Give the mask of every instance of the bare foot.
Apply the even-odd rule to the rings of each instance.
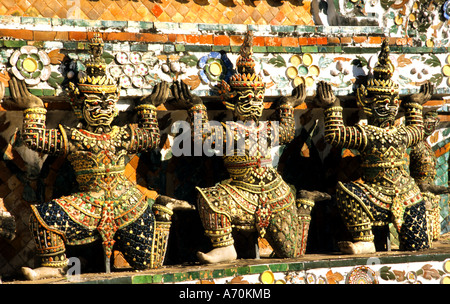
[[[345,241],[343,241],[338,243],[340,249],[342,253],[349,254],[357,254],[372,253],[376,252],[374,243],[372,242],[363,242],[363,241],[352,243],[354,242]]]
[[[212,250],[207,253],[197,252],[197,256],[200,261],[201,262],[207,264],[212,264],[217,263],[234,260],[237,258],[237,253],[233,244],[229,246],[216,248]]]
[[[303,190],[299,190],[297,194],[297,197],[300,198],[307,199],[311,200],[315,202],[332,199],[330,198],[332,197],[328,194],[323,192],[317,191],[311,191]]]
[[[34,269],[33,269],[26,267],[22,267],[22,272],[27,280],[33,281],[48,278],[59,278],[64,276],[65,272],[63,268],[45,267],[41,267]]]
[[[189,209],[195,210],[195,206],[192,205],[187,202],[182,200],[178,200],[167,196],[161,195],[156,198],[155,203],[155,204],[159,204],[165,206],[171,210],[191,210]]]

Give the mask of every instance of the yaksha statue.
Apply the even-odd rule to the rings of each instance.
[[[420,190],[408,172],[406,154],[407,148],[417,144],[423,139],[422,105],[431,98],[433,88],[430,83],[422,84],[420,92],[409,96],[400,104],[399,87],[392,79],[394,67],[389,57],[389,46],[384,39],[377,63],[373,70],[373,76],[357,89],[357,102],[367,116],[367,125],[344,126],[342,113],[343,109],[328,83],[320,82],[317,88],[317,103],[324,108],[325,122],[325,140],[338,148],[356,149],[360,152],[362,161],[362,176],[360,180],[347,183],[338,182],[336,197],[338,208],[353,238],[353,242],[340,242],[339,246],[342,252],[350,254],[375,252],[374,235],[372,230],[373,226],[385,226],[392,222],[399,233],[400,250],[416,250],[429,248],[427,229],[425,204]],[[405,111],[405,123],[398,126],[394,124],[401,105]]]
[[[137,125],[131,124],[120,127],[111,125],[118,112],[116,106],[119,96],[119,88],[106,73],[106,63],[102,57],[103,41],[96,34],[89,44],[92,57],[86,61],[86,74],[70,84],[71,104],[76,115],[84,126],[72,127],[61,125],[56,129],[46,129],[46,110],[41,99],[29,93],[24,83],[13,77],[10,81],[10,90],[16,105],[24,109],[23,140],[29,148],[40,153],[66,155],[73,167],[79,187],[79,192],[44,203],[32,206],[30,225],[35,241],[40,265],[37,269],[23,268],[23,273],[30,280],[63,275],[67,264],[65,245],[77,245],[89,243],[101,239],[105,255],[106,272],[110,272],[110,259],[114,243],[123,254],[128,263],[135,269],[156,268],[163,262],[170,225],[171,205],[175,205],[173,200],[160,196],[155,201],[147,197],[131,182],[125,177],[124,172],[128,154],[143,152],[158,147],[160,137],[155,108],[165,101],[170,91],[168,83],[162,82],[155,86],[152,94],[141,98],[136,108],[139,120]]]
[[[208,128],[207,110],[201,98],[192,94],[184,83],[176,82],[173,86],[173,95],[180,105],[188,109],[194,137],[194,143],[216,143],[225,142],[226,150],[222,155],[230,178],[208,188],[196,188],[199,192],[197,207],[206,234],[211,240],[213,249],[207,253],[197,252],[198,259],[204,263],[216,263],[237,259],[237,252],[234,245],[233,230],[257,232],[260,237],[265,237],[278,257],[297,257],[304,253],[309,222],[309,212],[300,213],[305,210],[310,211],[315,199],[322,198],[324,194],[303,191],[305,197],[296,202],[296,191],[285,182],[273,166],[269,147],[290,142],[295,134],[294,108],[304,102],[306,96],[305,85],[300,85],[293,90],[292,96],[279,98],[276,111],[277,121],[259,121],[263,113],[264,103],[265,84],[260,76],[255,73],[255,63],[252,57],[252,33],[248,32],[245,38],[236,64],[237,72],[229,78],[229,82],[222,81],[220,92],[228,109],[232,111],[234,121],[222,122],[220,128]]]
[[[427,140],[434,132],[439,122],[438,114],[436,110],[432,110],[423,114],[424,124],[424,139],[411,148],[410,154],[410,169],[411,175],[415,180],[421,191],[423,197],[426,203],[428,230],[430,244],[434,241],[438,240],[441,232],[440,221],[440,208],[439,203],[440,199],[440,195],[450,193],[450,188],[446,186],[435,185],[437,172],[436,168],[437,164],[437,160],[433,150]]]

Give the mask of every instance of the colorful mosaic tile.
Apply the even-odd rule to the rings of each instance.
[[[165,0],[156,2],[141,0],[137,1],[125,0],[61,0],[36,2],[22,1],[17,2],[4,0],[0,2],[0,14],[17,16],[95,20],[116,20],[162,22],[212,23],[255,24],[294,24],[313,25],[309,2],[295,1],[282,2],[281,5],[272,5],[265,1],[255,1],[253,6],[244,4],[244,2],[231,0],[225,1],[213,0],[203,3],[196,1],[188,1],[182,2]]]

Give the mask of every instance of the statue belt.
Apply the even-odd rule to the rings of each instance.
[[[124,172],[125,168],[125,166],[109,166],[111,167],[93,168],[88,168],[84,169],[75,168],[75,173],[77,176],[82,175],[101,175],[116,174]]]
[[[406,164],[406,162],[405,160],[401,160],[399,161],[390,161],[382,162],[370,163],[365,163],[361,164],[362,167],[369,168],[389,168],[400,167]]]
[[[271,165],[273,161],[269,158],[258,158],[252,160],[237,162],[228,162],[225,164],[226,168],[243,168],[262,167],[266,167]]]

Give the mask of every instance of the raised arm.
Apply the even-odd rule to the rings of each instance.
[[[332,91],[331,85],[325,82],[319,82],[317,86],[317,93],[316,104],[320,106],[324,109],[325,131],[325,140],[332,145],[337,147],[361,150],[364,149],[367,143],[367,137],[363,129],[357,126],[346,126],[344,125],[342,113],[343,109],[340,104],[339,100]]]
[[[31,149],[37,152],[48,154],[66,154],[68,151],[68,143],[66,133],[62,126],[57,129],[46,129],[46,114],[47,112],[41,99],[31,94],[26,87],[26,83],[14,77],[13,76],[9,82],[10,91],[16,106],[23,109],[24,117],[22,131],[23,142]]]
[[[431,99],[432,94],[434,90],[434,86],[429,82],[424,83],[426,84],[421,85],[419,92],[415,94],[410,95],[403,103],[402,101],[402,106],[405,110],[405,121],[408,145],[408,146],[412,146],[418,144],[423,138],[423,120],[422,105]]]
[[[170,91],[168,82],[163,81],[155,86],[151,94],[143,97],[138,100],[136,108],[138,117],[138,124],[137,128],[130,125],[132,132],[131,144],[129,150],[130,153],[136,153],[157,148],[160,142],[160,132],[157,119],[156,107],[162,104],[166,101]]]
[[[278,119],[280,123],[279,128],[279,144],[286,144],[290,142],[294,139],[295,133],[295,129],[294,108],[303,103],[306,98],[306,89],[304,84],[301,84],[293,89],[291,96],[283,96],[278,100],[277,115]]]
[[[203,103],[202,99],[194,94],[192,94],[189,88],[185,83],[177,81],[173,83],[172,89],[172,93],[175,99],[178,108],[182,108],[187,110],[188,114],[188,118],[191,125],[191,130],[194,142],[202,142],[208,139],[212,139],[212,135],[215,130],[214,128],[206,128],[205,126],[209,123],[206,106]],[[223,134],[219,134],[219,136],[223,136]]]

